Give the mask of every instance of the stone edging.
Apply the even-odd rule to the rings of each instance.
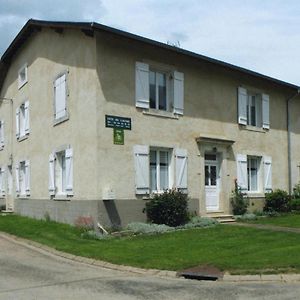
[[[128,266],[114,264],[107,262],[89,258],[82,257],[56,250],[52,248],[33,241],[18,237],[4,232],[0,232],[0,237],[1,237],[7,240],[26,247],[45,254],[46,253],[55,256],[86,264],[93,266],[105,268],[119,271],[135,273],[136,274],[155,276],[173,278],[177,278],[177,272],[173,271],[152,269],[145,269]],[[300,274],[287,274],[257,275],[236,275],[224,274],[223,278],[219,281],[228,282],[300,282]]]

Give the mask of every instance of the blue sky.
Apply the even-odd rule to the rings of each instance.
[[[283,80],[300,85],[300,2],[295,0],[176,0],[51,0],[0,0],[0,54],[1,56],[12,40],[29,18],[69,21],[93,21],[151,38],[163,42],[175,43],[179,41],[182,48],[186,49],[256,71]]]

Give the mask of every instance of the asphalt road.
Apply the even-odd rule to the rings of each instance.
[[[300,299],[300,285],[283,283],[247,283],[203,282],[180,279],[162,278],[138,275],[88,265],[61,258],[26,247],[7,240],[0,237],[0,299],[44,299],[83,299],[87,300],[94,299],[128,299],[132,300],[137,299],[222,299],[273,299]]]

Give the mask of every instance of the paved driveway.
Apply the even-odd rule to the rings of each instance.
[[[300,285],[279,283],[266,284],[258,283],[242,283],[202,282],[179,279],[170,279],[138,275],[91,266],[61,258],[29,248],[20,245],[0,237],[0,299],[83,299],[87,300],[94,299],[165,299],[273,299],[299,299],[300,291]]]

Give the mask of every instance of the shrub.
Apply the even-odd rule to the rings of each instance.
[[[91,230],[86,230],[88,231],[84,231],[81,233],[81,237],[85,239],[96,240],[101,240],[108,239],[112,238],[112,236],[105,234],[103,234],[97,231]]]
[[[237,183],[237,180],[235,180],[235,188],[233,192],[232,193],[232,197],[231,201],[232,209],[234,215],[242,215],[246,213],[249,205],[249,201],[248,200],[244,198],[244,195],[241,190]]]
[[[175,230],[175,228],[174,227],[170,227],[166,225],[162,224],[151,224],[136,222],[132,222],[134,223],[129,223],[126,228],[136,234],[157,234]]]
[[[252,213],[247,213],[243,215],[239,215],[235,217],[236,219],[237,220],[242,221],[246,221],[257,220],[258,218],[256,214]]]
[[[300,199],[300,184],[296,184],[293,189],[293,193],[292,197],[295,199]]]
[[[296,198],[298,199],[291,199],[290,204],[290,206],[291,210],[298,211],[300,211],[300,198]]]
[[[150,201],[146,203],[146,207],[145,209],[147,216],[148,220],[152,223],[159,224],[163,224],[174,227],[185,224],[188,220],[188,200],[187,196],[179,191],[173,190],[168,190],[161,194],[156,194]]]
[[[265,197],[265,202],[264,211],[267,212],[273,212],[271,211],[280,212],[286,212],[290,211],[290,197],[286,191],[278,189],[276,189],[276,190],[266,194]]]
[[[212,218],[206,217],[195,216],[186,224],[181,227],[185,229],[196,228],[211,227],[216,225],[219,224],[218,221]]]

